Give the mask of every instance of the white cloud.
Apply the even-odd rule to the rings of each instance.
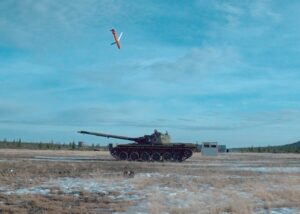
[[[281,15],[277,12],[274,11],[274,9],[272,9],[272,1],[268,0],[261,0],[259,1],[253,1],[250,5],[249,11],[251,16],[252,15],[255,18],[271,18],[267,20],[271,21],[269,20],[276,22],[280,21],[281,17]]]

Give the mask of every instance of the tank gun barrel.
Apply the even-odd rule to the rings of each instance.
[[[123,136],[115,135],[100,133],[96,132],[82,131],[78,131],[78,133],[82,134],[86,134],[91,135],[103,137],[112,138],[127,140],[132,141],[136,141],[134,142],[138,141],[138,138],[134,138]]]

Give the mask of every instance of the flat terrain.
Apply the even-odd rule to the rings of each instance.
[[[213,213],[300,213],[300,155],[292,154],[247,154],[235,153],[223,154],[216,157],[204,157],[197,153],[193,157],[182,163],[164,163],[122,162],[113,160],[108,152],[80,151],[48,151],[26,150],[14,150],[2,149],[0,153],[0,213]],[[122,175],[125,167],[136,174],[132,177]]]

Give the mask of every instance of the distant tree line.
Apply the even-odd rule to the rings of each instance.
[[[108,146],[100,146],[100,144],[95,145],[95,144],[88,145],[81,141],[77,142],[73,141],[68,143],[57,143],[59,142],[54,143],[53,141],[47,142],[23,142],[21,139],[8,141],[10,140],[2,139],[4,140],[0,140],[0,149],[28,149],[49,150],[80,150],[89,151],[96,150],[94,151],[101,150],[108,150]]]
[[[299,142],[291,144],[289,144],[281,146],[275,146],[259,147],[255,147],[251,146],[251,147],[242,148],[232,149],[234,151],[246,152],[263,153],[300,153],[300,140]]]

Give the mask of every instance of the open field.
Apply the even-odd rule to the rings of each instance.
[[[158,163],[124,162],[116,161],[111,158],[108,152],[80,151],[62,151],[14,150],[2,149],[0,153],[0,213],[7,213],[275,213],[300,213],[300,155],[292,154],[246,154],[236,153],[220,155],[214,158],[205,157],[197,154],[183,163]],[[135,172],[135,177],[122,176],[125,167]]]

